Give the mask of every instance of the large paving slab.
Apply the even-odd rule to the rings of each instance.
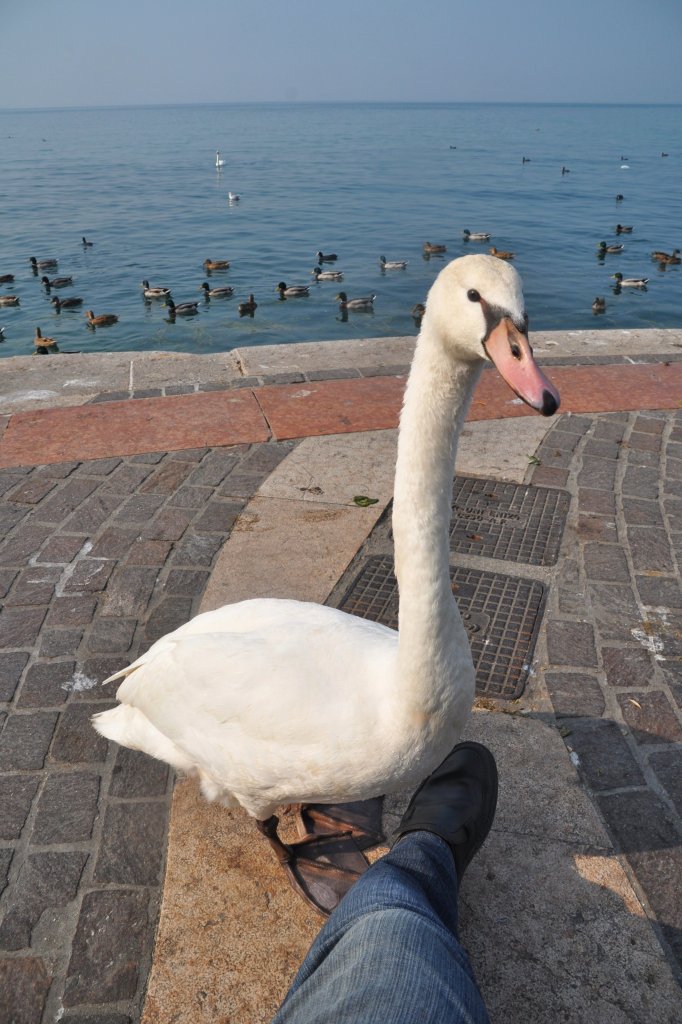
[[[590,1019],[637,1024],[652,1019],[673,1023],[679,1016],[679,988],[592,799],[579,780],[572,755],[559,731],[543,677],[546,643],[542,641],[533,671],[533,684],[509,715],[478,709],[466,734],[490,746],[498,760],[502,781],[498,815],[490,840],[470,870],[462,892],[462,932],[494,1021],[533,1024],[556,1018],[577,1023]],[[320,923],[315,914],[293,895],[266,845],[243,812],[221,810],[202,801],[195,783],[189,781],[176,788],[171,821],[167,875],[159,933],[143,1024],[207,1022],[223,1012],[229,1020],[269,1021]],[[272,503],[285,503],[293,520],[307,509],[333,508],[332,498],[343,504],[347,495],[328,455],[344,443],[344,436],[303,441],[277,468],[245,510],[246,537],[252,539],[249,512],[271,507],[275,518],[285,512]],[[264,569],[258,563],[261,544],[246,544],[237,528],[218,560],[221,589],[207,588],[202,607],[248,595],[249,578],[260,594],[262,578],[279,594],[281,572],[287,596],[321,600],[330,583],[325,562],[309,561],[303,574],[271,571],[278,545],[266,552]],[[535,451],[565,462],[590,421],[566,417],[565,442],[550,435]],[[362,448],[355,443],[346,455],[345,471],[353,477]],[[390,829],[407,795],[389,802],[385,820]],[[343,558],[358,543],[354,536]],[[490,471],[481,455],[477,466]],[[527,447],[527,435],[514,448]],[[289,540],[297,551],[297,533]]]
[[[523,484],[529,476],[536,450],[553,425],[552,419],[536,416],[515,420],[513,432],[509,430],[509,423],[507,419],[467,422],[461,432],[457,453],[456,472],[461,475],[484,476]]]
[[[222,549],[206,590],[202,610],[253,597],[274,597],[323,602],[374,525],[382,510],[377,506],[366,508],[343,508],[339,506],[257,496],[246,505],[232,536],[234,541]]]
[[[227,544],[222,548],[202,600],[201,610],[206,611],[228,603],[253,597],[279,597],[324,602],[382,513],[392,494],[391,454],[395,444],[395,431],[347,437],[306,438],[279,464],[244,509]],[[352,500],[355,495],[371,497],[375,503],[367,507],[356,506]]]
[[[67,460],[104,458],[114,455],[130,455],[169,449],[190,449],[206,445],[235,444],[269,440],[270,433],[253,393],[247,389],[206,394],[168,397],[161,400],[153,398],[67,408],[20,412],[11,417],[2,438],[0,449],[0,467],[53,463]]]
[[[475,714],[466,735],[490,746],[499,762],[501,786],[498,816],[490,839],[470,869],[461,892],[461,933],[495,1024],[543,1024],[550,1019],[579,1024],[588,1019],[633,1024],[651,1020],[677,1024],[680,992],[650,926],[585,791],[581,788],[560,737],[551,722],[481,711]],[[264,1022],[270,1020],[321,923],[319,917],[292,893],[268,848],[245,813],[207,806],[190,780],[175,788],[164,902],[143,1024],[207,1024],[223,1015],[229,1020]]]
[[[383,509],[392,496],[397,444],[397,430],[366,431],[355,435],[331,435],[304,439],[274,471],[258,491],[261,497],[274,497],[351,506],[355,496],[365,496],[377,502]]]
[[[118,353],[101,353],[65,354],[55,357],[20,356],[3,359],[0,363],[2,378],[1,411],[74,405],[86,402],[100,394],[114,392],[126,395],[140,389],[185,387],[193,390],[195,386],[223,385],[242,376],[237,357],[234,353],[221,353],[209,357],[173,352],[146,353],[142,352],[122,352]]]

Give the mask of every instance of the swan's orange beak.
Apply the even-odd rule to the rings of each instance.
[[[559,407],[560,397],[557,390],[540,369],[534,359],[527,335],[519,330],[509,317],[502,319],[483,342],[485,350],[503,378],[517,395],[530,406],[546,416],[553,415]]]

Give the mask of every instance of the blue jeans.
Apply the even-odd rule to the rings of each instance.
[[[445,842],[429,832],[414,832],[402,839],[387,856],[371,866],[340,903],[314,942],[272,1024],[414,1024],[421,1021],[448,1024],[490,1024],[467,957],[457,938],[457,879],[451,851]]]

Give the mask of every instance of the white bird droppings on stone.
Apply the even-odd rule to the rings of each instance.
[[[78,670],[69,681],[63,684],[62,688],[70,692],[82,692],[93,688],[98,685],[97,680],[92,679]]]

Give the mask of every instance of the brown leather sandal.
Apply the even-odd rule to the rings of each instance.
[[[282,841],[277,833],[278,820],[275,815],[266,820],[257,822],[258,828],[271,845],[293,888],[308,904],[325,917],[331,914],[345,894],[367,869],[369,865],[351,834],[337,832],[307,836],[298,842],[289,844]]]
[[[307,836],[350,832],[359,849],[363,850],[376,846],[385,841],[382,829],[383,796],[372,799],[341,804],[302,804],[295,809],[298,834],[303,838]]]

